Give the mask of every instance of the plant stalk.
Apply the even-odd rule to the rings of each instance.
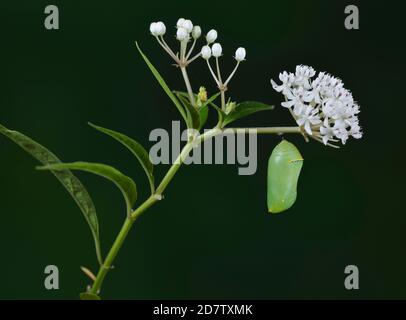
[[[226,109],[226,105],[225,90],[223,87],[220,87],[221,97],[221,108],[224,112]]]
[[[194,96],[190,82],[185,66],[181,66],[180,68],[185,82],[189,97],[190,102],[193,107],[197,106],[196,105]]]
[[[95,280],[89,293],[98,295],[103,281],[108,272],[111,268],[113,262],[125,239],[127,235],[131,228],[131,227],[135,220],[133,220],[127,217],[121,229],[110,250],[105,260],[100,268]]]
[[[300,127],[255,127],[251,128],[224,128],[223,131],[234,131],[234,133],[249,134],[278,134],[293,133],[297,133],[301,134],[302,132]]]
[[[112,267],[112,264],[124,242],[133,224],[138,217],[158,201],[163,198],[163,193],[188,155],[190,151],[204,141],[225,132],[227,130],[231,130],[237,133],[245,133],[272,134],[295,133],[301,133],[300,127],[266,127],[264,128],[226,128],[222,129],[216,128],[211,129],[200,135],[186,144],[177,158],[170,168],[157,188],[155,193],[152,195],[127,217],[105,260],[99,270],[95,280],[90,290],[90,293],[95,294],[99,294],[103,282],[108,272]]]

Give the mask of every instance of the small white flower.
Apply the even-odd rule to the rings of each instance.
[[[207,45],[205,46],[203,46],[201,50],[201,54],[204,59],[206,59],[206,60],[210,58],[212,54],[212,52],[211,48]]]
[[[184,22],[185,22],[185,19],[184,18],[180,18],[179,20],[178,18],[177,25],[176,24],[177,28],[181,28],[182,27]]]
[[[282,82],[282,85],[277,85],[271,78],[271,83],[275,91],[281,92],[285,95],[289,95],[287,94],[291,93],[291,89],[292,85],[295,80],[295,76],[291,73],[287,73],[285,70],[284,72],[279,74],[279,78]]]
[[[206,40],[208,44],[210,44],[214,42],[215,41],[216,41],[218,35],[216,30],[213,29],[209,31],[206,36]]]
[[[326,145],[330,139],[331,140],[334,136],[334,128],[330,127],[329,123],[327,118],[326,118],[323,123],[323,126],[320,127],[320,133],[322,137],[323,143]]]
[[[200,26],[194,26],[192,32],[192,36],[194,39],[198,39],[201,35],[201,30]]]
[[[297,85],[301,85],[306,89],[310,89],[310,87],[309,78],[313,77],[315,74],[315,70],[311,67],[303,65],[300,65],[296,67],[295,77],[296,75],[295,84]]]
[[[356,139],[358,139],[362,138],[362,135],[361,128],[358,123],[359,122],[356,122],[352,124],[349,131],[349,134]]]
[[[164,23],[160,21],[156,23],[155,29],[158,36],[163,36],[166,32],[166,27]]]
[[[222,46],[218,43],[214,43],[212,46],[212,52],[213,56],[217,58],[221,56],[222,54]]]
[[[299,116],[302,112],[303,108],[306,106],[303,102],[301,98],[297,96],[295,96],[291,98],[293,99],[281,103],[282,106],[289,109],[293,107],[293,112],[295,116]]]
[[[191,33],[193,29],[193,22],[192,24],[191,20],[184,20],[181,27],[187,30],[188,33]]]
[[[311,125],[316,125],[320,123],[321,121],[318,115],[318,110],[313,109],[311,106],[305,106],[298,115],[297,122],[299,126],[303,126],[306,132],[310,135],[312,135],[312,132]]]
[[[245,48],[241,47],[240,47],[236,50],[235,55],[235,59],[239,62],[243,61],[243,59],[244,61],[246,56],[246,52]]]
[[[182,41],[188,41],[189,39],[189,34],[185,28],[179,27],[181,28],[178,28],[176,35],[177,40]]]
[[[347,140],[348,140],[349,136],[349,135],[348,131],[345,128],[335,129],[334,132],[335,136],[340,139],[343,145],[345,145]]]
[[[304,65],[300,65],[296,67],[296,76],[300,78],[301,77],[311,78],[312,77],[315,75],[315,70],[311,67]]]

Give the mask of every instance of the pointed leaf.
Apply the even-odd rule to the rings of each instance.
[[[174,90],[173,89],[173,93],[177,96],[181,95],[182,96],[188,99],[189,99],[189,96],[187,92],[180,91]],[[197,96],[198,95],[194,94],[195,98],[197,98]]]
[[[182,106],[178,100],[172,92],[162,77],[146,56],[142,51],[139,46],[137,42],[136,41],[136,45],[139,52],[147,65],[153,74],[154,76],[165,92],[175,105],[181,114],[185,121],[186,123],[187,121],[185,111]]]
[[[155,191],[153,171],[153,165],[150,160],[148,152],[143,148],[143,146],[131,138],[121,133],[89,123],[90,126],[97,130],[110,136],[122,144],[135,155],[138,160],[143,168],[149,180],[151,192],[152,195]]]
[[[222,124],[226,116],[225,112],[219,107],[212,102],[208,104],[208,105],[216,110],[218,114],[218,122],[217,126],[222,126]]]
[[[203,128],[206,123],[208,118],[209,110],[208,108],[209,104],[213,102],[220,94],[220,92],[217,93],[213,95],[203,103],[204,104],[200,107],[199,112],[200,122],[199,131]]]
[[[261,102],[247,101],[248,102],[244,102],[237,104],[236,109],[225,117],[223,124],[225,126],[236,120],[247,116],[254,113],[261,111],[269,110],[273,110],[274,106],[262,103]]]
[[[213,101],[220,95],[220,91],[210,97],[207,101],[203,103],[201,107],[196,110],[198,110],[200,123],[198,130],[202,129],[206,122],[208,118],[208,112],[209,114],[208,106],[213,103]],[[177,91],[173,91],[179,99],[180,101],[182,97],[188,100],[185,101],[188,101],[189,97],[188,93],[187,92]],[[197,94],[194,94],[194,95],[197,100]]]
[[[200,130],[204,125],[207,120],[208,116],[208,109],[204,103],[201,107],[196,109],[198,113],[199,119],[199,126],[198,130]],[[177,91],[173,91],[178,98],[182,103],[186,110],[190,108],[189,96],[187,92]],[[186,112],[188,112],[188,119],[189,121],[188,126],[189,128],[193,128],[193,124],[191,124],[191,116],[189,111]],[[197,96],[198,95],[194,94],[195,99],[197,100]],[[186,107],[185,105],[185,101],[187,105]]]
[[[211,96],[207,101],[202,104],[202,106],[206,106],[213,102],[220,94],[220,92],[217,92],[217,93]],[[176,91],[176,90],[172,92],[178,96],[180,96],[179,95],[185,98],[189,99],[189,96],[187,92],[181,91]],[[194,96],[196,99],[197,101],[197,94],[194,94]]]
[[[188,128],[198,129],[200,126],[200,117],[198,112],[197,109],[190,104],[189,100],[181,95],[178,95],[179,100],[180,100],[187,111],[188,115]]]
[[[52,171],[52,172],[71,195],[81,210],[90,228],[94,239],[97,257],[100,264],[103,264],[102,257],[99,236],[99,226],[95,206],[88,192],[79,180],[68,170],[64,170],[62,171]],[[52,152],[28,137],[16,131],[9,130],[0,124],[0,133],[12,140],[14,142],[44,165],[57,164],[61,162]]]
[[[84,171],[98,175],[103,177],[113,182],[119,188],[122,193],[124,198],[127,205],[127,213],[131,213],[132,206],[133,206],[137,198],[137,191],[136,186],[133,180],[116,169],[110,166],[103,164],[98,163],[80,162],[74,162],[72,163],[60,163],[43,166],[37,168],[40,170],[45,170],[62,171],[67,169],[72,170],[77,170]]]
[[[209,106],[205,105],[201,107],[200,107],[198,111],[199,115],[200,123],[198,130],[200,131],[203,127],[207,121],[209,112],[208,107]]]

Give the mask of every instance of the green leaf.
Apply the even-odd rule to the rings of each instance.
[[[199,115],[200,123],[198,130],[200,131],[203,127],[207,121],[209,112],[208,107],[209,106],[205,105],[201,107],[200,107],[198,111]]]
[[[220,92],[218,92],[210,97],[206,102],[204,102],[202,106],[206,106],[213,102],[220,94]],[[179,95],[185,98],[189,99],[189,96],[187,92],[181,91],[177,91],[175,90],[172,92],[178,96],[180,96]],[[197,99],[198,94],[194,94],[194,97]]]
[[[199,130],[202,129],[206,122],[207,122],[209,110],[208,108],[209,104],[213,103],[213,102],[220,94],[220,92],[218,92],[210,97],[207,101],[203,103],[199,110],[200,121],[200,125]]]
[[[208,118],[208,112],[209,114],[208,106],[213,103],[213,101],[220,95],[220,91],[210,97],[207,101],[203,103],[203,104],[198,110],[200,122],[199,130],[202,129],[206,122]],[[188,99],[189,99],[189,96],[187,92],[177,91],[173,91],[180,100],[181,98],[182,97]],[[194,96],[197,100],[197,94],[194,94]]]
[[[218,122],[217,127],[222,126],[222,124],[226,116],[227,116],[223,110],[212,102],[208,104],[210,106],[216,110],[218,114]]]
[[[138,160],[143,168],[148,178],[150,184],[151,194],[155,192],[154,180],[153,171],[154,168],[152,163],[150,160],[148,152],[143,148],[143,146],[131,138],[121,133],[105,128],[95,125],[89,122],[89,125],[95,129],[110,136],[122,144],[135,155]]]
[[[185,112],[185,111],[182,106],[178,100],[172,92],[162,77],[146,56],[142,51],[139,46],[137,42],[136,43],[137,49],[154,76],[165,92],[175,105],[181,114],[185,121],[186,122],[187,122],[187,118]]]
[[[189,96],[187,92],[180,91],[174,90],[173,89],[173,93],[178,96],[179,95],[180,95],[186,98],[189,98]],[[195,98],[197,98],[197,96],[198,95],[194,94]]]
[[[99,235],[99,227],[96,210],[93,202],[89,194],[86,189],[79,180],[68,170],[63,170],[61,171],[52,171],[52,172],[71,195],[81,210],[91,230],[92,235],[94,239],[97,257],[100,264],[103,264]],[[1,125],[0,126],[0,133],[10,139],[35,158],[44,165],[58,164],[62,162],[50,151],[30,138],[19,132],[10,130]]]
[[[223,126],[225,126],[238,119],[245,117],[249,115],[260,111],[273,110],[274,106],[262,103],[260,102],[249,101],[245,102],[242,102],[237,105],[235,110],[226,116],[223,122]]]
[[[67,169],[72,170],[77,170],[89,172],[103,177],[113,182],[119,188],[123,195],[127,206],[127,213],[130,214],[133,206],[137,198],[137,191],[136,186],[133,180],[116,169],[110,166],[103,164],[98,163],[80,162],[75,162],[71,163],[60,163],[43,166],[37,168],[40,170],[45,170],[62,171]]]
[[[187,111],[188,115],[188,128],[199,129],[200,125],[200,117],[198,112],[197,109],[190,104],[189,100],[181,95],[177,95],[179,99],[180,100]]]
[[[82,293],[80,293],[80,299],[83,300],[101,300],[100,296],[97,295],[92,293],[86,292]]]
[[[221,93],[222,92],[219,92],[213,95],[208,99],[207,100],[203,105],[204,106],[206,106],[213,102]]]

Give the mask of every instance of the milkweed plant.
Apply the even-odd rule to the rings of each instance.
[[[356,139],[362,138],[362,134],[358,119],[360,108],[341,80],[324,72],[317,73],[312,67],[303,65],[297,66],[294,73],[285,71],[279,74],[279,83],[271,80],[272,88],[284,96],[284,101],[280,104],[289,111],[297,126],[276,127],[237,128],[229,125],[235,121],[254,113],[274,109],[271,105],[254,101],[236,102],[226,97],[231,82],[241,64],[246,62],[246,49],[242,47],[237,48],[234,55],[235,67],[227,76],[220,68],[220,61],[224,59],[222,45],[217,41],[218,33],[213,28],[203,37],[201,27],[193,24],[191,20],[180,18],[176,25],[177,50],[173,50],[165,39],[166,27],[163,22],[152,22],[149,31],[180,71],[187,89],[173,92],[136,42],[137,49],[151,72],[182,117],[188,129],[188,139],[180,153],[160,182],[155,182],[153,165],[145,148],[133,139],[122,133],[89,123],[91,127],[118,141],[134,155],[144,170],[149,181],[150,195],[146,200],[137,204],[137,188],[133,179],[107,164],[84,162],[63,163],[48,149],[23,134],[0,125],[0,133],[13,141],[43,164],[37,169],[51,171],[68,191],[81,210],[90,228],[94,241],[99,268],[98,272],[94,273],[87,268],[81,267],[83,272],[91,279],[91,283],[84,292],[80,294],[81,299],[100,299],[100,293],[103,282],[131,228],[137,218],[155,204],[163,199],[164,192],[190,152],[204,141],[224,133],[226,129],[237,134],[300,134],[307,141],[313,139],[327,146],[338,148],[340,143],[344,145],[350,136]],[[76,170],[86,171],[108,179],[118,187],[123,195],[126,206],[126,213],[123,225],[109,251],[104,256],[101,248],[99,226],[95,206],[86,188],[72,172]],[[303,160],[299,150],[291,143],[283,139],[274,149],[268,161],[268,181],[267,202],[269,212],[276,213],[284,211],[291,207],[296,199],[296,188]],[[198,90],[193,88],[188,73],[191,64],[200,62],[207,65],[209,74],[219,91],[208,97],[205,87],[201,85]],[[216,127],[203,130],[209,112],[215,112],[218,117]],[[197,45],[202,37],[204,45]]]

